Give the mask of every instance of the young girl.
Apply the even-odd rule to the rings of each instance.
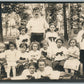
[[[52,59],[51,61],[50,56],[48,50],[49,45],[47,41],[45,40],[42,41],[42,47],[44,47],[40,49],[41,53],[41,59],[44,59],[46,63],[46,65],[52,66]]]
[[[60,75],[60,72],[58,71],[53,71],[52,67],[48,66],[46,66],[46,62],[44,60],[40,59],[39,61],[38,59],[38,64],[37,75],[37,79],[46,79],[44,80],[49,79],[57,79],[55,80],[59,79]]]
[[[55,28],[56,29],[54,24],[52,24],[54,23],[50,24],[50,32],[47,32],[46,35],[46,40],[48,41],[49,45],[50,54],[52,55],[53,54],[55,49],[56,49],[56,41],[59,37],[57,32],[55,32]]]
[[[59,65],[64,66],[64,63],[67,58],[67,51],[66,47],[63,46],[63,40],[62,39],[58,39],[56,40],[57,46],[56,51],[54,56],[52,57],[54,58],[53,62],[52,66],[53,64],[53,69],[56,69],[56,66]]]
[[[77,71],[78,71],[80,63],[79,58],[79,53],[80,55],[79,50],[80,49],[76,46],[77,42],[75,39],[71,39],[69,43],[70,47],[69,46],[68,53],[69,57],[67,61],[66,59],[66,62],[64,64],[65,72],[68,73],[68,69],[72,70],[71,71],[71,74],[74,75],[74,72]]]
[[[56,45],[55,40],[56,42],[57,38],[59,38],[57,31],[56,33],[55,30],[56,29],[54,23],[53,23],[51,24],[50,25],[50,32],[47,32],[46,35],[46,39],[48,42],[50,47],[50,45]]]
[[[30,41],[30,37],[27,33],[27,29],[23,27],[21,28],[20,29],[20,34],[19,38],[16,39],[16,43],[18,50],[19,48],[19,47],[21,43],[26,43],[29,47]]]
[[[9,79],[10,75],[10,71],[12,67],[13,75],[14,76],[16,76],[16,64],[17,66],[16,62],[19,58],[19,53],[16,49],[16,44],[12,42],[9,42],[9,50],[5,51],[6,58],[7,64],[7,76]]]
[[[39,50],[39,43],[37,42],[32,42],[31,45],[31,52],[30,50],[29,55],[30,59],[29,57],[31,63],[31,61],[37,63],[37,60],[39,60],[41,56],[41,54]]]
[[[33,79],[37,79],[36,67],[35,63],[30,63],[29,66],[29,68],[24,70],[20,76],[17,76],[10,79],[12,80],[26,80],[24,79],[28,80]]]
[[[20,70],[21,71],[25,68],[27,68],[29,61],[28,57],[28,53],[26,52],[27,48],[27,44],[23,43],[21,44],[20,45],[20,52],[19,57],[20,57],[18,61],[17,60],[18,65],[17,66],[19,69],[20,74],[21,73]]]

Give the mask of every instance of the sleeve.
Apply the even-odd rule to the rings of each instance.
[[[82,32],[80,30],[76,38],[76,39],[78,43],[81,41]]]
[[[46,31],[49,27],[49,25],[45,19],[44,20],[44,27]]]
[[[68,52],[67,48],[63,48],[63,54],[66,55],[68,54]]]
[[[5,53],[1,53],[0,55],[0,59],[5,58]]]
[[[78,60],[80,57],[79,58],[80,54],[79,48],[77,48],[75,54],[76,55],[77,55]]]
[[[28,22],[26,26],[26,27],[28,30],[28,32],[30,32],[32,25],[31,19],[29,22],[28,20]]]

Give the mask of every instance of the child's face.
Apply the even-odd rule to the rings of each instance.
[[[55,26],[53,25],[51,25],[50,28],[51,32],[55,30]]]
[[[45,67],[45,62],[39,62],[38,67],[39,65],[39,70],[43,71]]]
[[[76,44],[75,40],[71,40],[70,45],[70,46],[74,47]]]
[[[26,46],[25,46],[21,48],[20,49],[23,54],[26,50]]]
[[[38,48],[38,45],[37,44],[33,44],[33,49],[35,52]]]
[[[39,10],[34,10],[33,13],[34,17],[38,18],[40,14]]]
[[[14,50],[15,48],[16,47],[12,44],[9,45],[10,50]]]
[[[48,44],[46,43],[45,44],[44,42],[43,47],[45,50],[48,48]]]
[[[59,40],[57,42],[57,47],[60,48],[61,48],[62,44],[62,42],[63,41]]]
[[[22,35],[26,34],[25,33],[25,29],[22,29],[21,32]]]
[[[33,65],[29,67],[29,72],[32,74],[34,74],[35,70],[35,67]]]

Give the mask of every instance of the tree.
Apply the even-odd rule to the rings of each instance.
[[[0,5],[0,41],[3,42],[3,35],[2,26],[2,22],[1,11],[1,3]]]
[[[64,38],[66,42],[68,39],[67,28],[67,24],[66,11],[66,3],[63,3],[63,10],[64,22]]]

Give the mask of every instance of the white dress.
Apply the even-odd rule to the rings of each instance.
[[[67,60],[66,61],[64,64],[64,68],[68,69],[72,69],[77,71],[79,68],[80,62],[78,58],[71,57]],[[79,55],[79,50],[76,46],[72,48],[71,46],[68,50],[68,53],[74,53],[78,55]]]
[[[16,61],[19,60],[19,51],[17,51],[16,49],[12,51],[10,50],[5,51],[6,58],[8,66],[16,66],[16,64],[17,66]]]
[[[67,58],[67,48],[66,48],[62,46],[63,47],[59,48],[57,46],[56,50],[55,54],[56,52],[55,57],[55,61],[58,61],[63,60]]]
[[[41,56],[41,52],[39,50],[35,51],[31,50],[29,53],[29,58],[30,62],[32,59],[34,63],[35,62],[36,64],[37,60],[39,60]]]
[[[22,42],[23,44],[23,41],[27,39],[28,40],[24,42],[28,45],[30,44],[30,36],[27,34],[23,35],[21,35],[20,34],[19,39],[16,39],[16,43],[19,50],[19,46]]]
[[[53,71],[53,70],[50,66],[46,66],[44,69],[44,71],[40,71],[38,68],[37,73],[37,78],[40,79],[42,75],[43,76],[46,77],[46,76],[50,78],[51,79],[57,79],[55,80],[59,79],[60,75],[60,72],[58,71]]]

